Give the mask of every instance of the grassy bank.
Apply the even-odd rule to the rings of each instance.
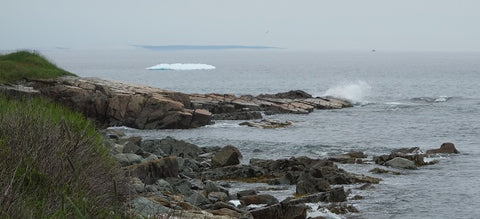
[[[66,218],[109,217],[121,214],[122,203],[127,193],[125,180],[117,164],[110,158],[105,147],[92,122],[84,118],[81,114],[72,112],[58,105],[42,99],[15,100],[9,99],[4,95],[0,93],[0,218],[49,218],[53,217]]]
[[[70,75],[74,76],[75,75],[58,67],[54,64],[50,62],[44,57],[36,52],[22,51],[18,51],[10,54],[0,55],[0,83],[14,83],[26,78],[43,79],[53,78],[66,75]]]

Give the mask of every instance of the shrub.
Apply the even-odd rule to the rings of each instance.
[[[0,218],[9,217],[32,218],[58,217],[62,218],[79,217],[109,217],[120,214],[122,210],[122,205],[128,194],[127,184],[119,167],[111,158],[92,122],[84,118],[81,114],[72,112],[60,106],[39,98],[18,100],[8,99],[4,94],[0,95]]]
[[[58,67],[50,62],[44,57],[36,52],[22,51],[16,52],[4,55],[0,55],[0,82],[5,83],[14,83],[26,78],[35,79],[44,79],[53,78],[61,76],[68,75],[74,76],[75,75]]]

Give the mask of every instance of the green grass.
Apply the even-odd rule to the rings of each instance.
[[[58,67],[54,64],[50,62],[44,57],[38,53],[34,52],[24,51],[20,51],[8,54],[0,55],[0,83],[15,83],[23,79],[45,79],[54,78],[67,75],[75,76],[75,75]]]
[[[116,162],[108,155],[108,151],[92,122],[79,113],[75,113],[61,106],[40,98],[19,100],[11,99],[0,93],[0,218],[104,218],[117,217],[123,214],[123,205],[129,194],[126,180]]]

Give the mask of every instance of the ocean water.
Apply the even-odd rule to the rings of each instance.
[[[360,185],[352,185],[352,193],[364,196],[363,200],[349,201],[361,211],[346,217],[373,218],[477,218],[480,214],[480,90],[480,53],[426,53],[362,52],[305,52],[284,50],[154,51],[137,49],[109,51],[42,51],[45,55],[58,65],[81,76],[93,77],[144,84],[171,90],[190,93],[230,93],[238,95],[282,92],[295,89],[302,89],[316,96],[329,95],[346,98],[355,103],[355,107],[338,110],[319,110],[307,115],[296,115],[288,114],[265,116],[270,119],[295,121],[292,127],[266,130],[239,126],[237,121],[219,121],[210,126],[188,130],[143,130],[125,129],[129,135],[139,135],[145,138],[161,138],[170,136],[203,146],[222,146],[230,144],[238,147],[244,156],[242,162],[246,163],[252,158],[287,158],[293,156],[325,157],[354,150],[364,151],[369,157],[387,153],[396,148],[417,146],[424,150],[438,148],[443,142],[453,142],[461,154],[436,157],[438,164],[422,167],[418,170],[405,170],[401,176],[383,175],[373,175],[367,172],[377,166],[373,164],[339,166],[349,171],[380,177],[384,180],[373,189],[365,191],[355,190]],[[210,65],[216,68],[208,70],[168,71],[147,70],[151,65],[185,63]],[[309,215],[323,214],[332,217],[345,217],[323,212],[313,212]],[[276,194],[281,198],[291,194],[291,189]],[[253,152],[258,148],[263,152]]]

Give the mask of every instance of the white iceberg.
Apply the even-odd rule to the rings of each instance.
[[[217,68],[214,66],[206,64],[202,64],[180,63],[167,64],[163,63],[165,64],[160,64],[146,68],[148,70],[211,70]]]

